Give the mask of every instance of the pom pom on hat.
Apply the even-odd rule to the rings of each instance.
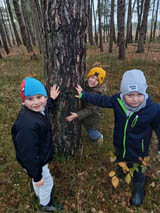
[[[99,67],[95,67],[91,69],[88,74],[87,77],[88,78],[91,76],[97,76],[98,77],[99,85],[101,85],[106,77],[106,72],[103,68]]]
[[[47,93],[45,88],[43,84],[38,80],[34,78],[25,78],[21,83],[20,88],[20,92],[21,98],[23,102],[25,101],[26,97],[28,97],[36,95],[42,95],[46,97],[47,97]]]

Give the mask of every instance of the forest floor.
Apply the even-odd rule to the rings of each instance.
[[[157,155],[157,139],[153,134],[150,150],[151,160],[147,163],[148,167],[146,174],[147,176],[145,187],[145,197],[143,203],[139,208],[135,208],[130,205],[130,201],[132,184],[127,184],[122,178],[118,187],[114,188],[111,183],[111,179],[108,174],[111,170],[115,169],[117,165],[110,161],[110,152],[113,151],[112,139],[113,125],[113,113],[111,109],[102,109],[102,115],[101,130],[104,136],[104,145],[100,147],[88,140],[86,133],[82,128],[82,146],[74,158],[57,158],[50,164],[51,172],[54,177],[55,184],[54,197],[55,201],[64,205],[64,213],[160,213],[160,156]],[[34,60],[26,53],[24,48],[15,48],[15,46],[7,57],[2,51],[4,57],[0,61],[0,133],[0,213],[10,213],[41,212],[39,204],[34,195],[32,188],[31,180],[30,180],[16,160],[14,147],[11,137],[10,130],[13,123],[21,106],[19,94],[19,85],[23,78],[29,75],[38,78],[43,82],[43,63],[42,56],[37,55],[37,60]],[[106,94],[109,95],[119,92],[121,78],[124,71],[135,68],[143,70],[147,79],[148,85],[148,92],[151,94],[153,101],[160,102],[160,43],[155,43],[145,46],[145,53],[141,54],[136,54],[136,44],[130,45],[126,50],[126,60],[119,60],[116,46],[112,54],[108,54],[107,46],[104,44],[104,52],[100,53],[96,48],[88,47],[87,54],[87,71],[95,64],[100,65],[107,70],[107,76],[106,83],[107,89]]]

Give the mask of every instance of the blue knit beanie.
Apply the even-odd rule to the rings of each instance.
[[[47,97],[47,93],[45,88],[42,83],[38,80],[37,79],[28,77],[29,78],[25,78],[21,83],[20,88],[21,98],[23,102],[25,101],[26,97],[28,97],[36,95],[42,95],[46,97]]]

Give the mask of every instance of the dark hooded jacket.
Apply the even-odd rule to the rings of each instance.
[[[159,145],[159,151],[160,149],[160,105],[152,102],[150,96],[148,97],[147,102],[145,107],[137,112],[131,113],[129,117],[127,111],[120,98],[120,93],[112,96],[101,96],[99,95],[86,93],[85,91],[82,91],[82,100],[87,101],[97,106],[105,108],[113,108],[114,112],[115,121],[114,122],[115,126],[114,127],[114,144],[116,151],[117,156],[119,161],[139,161],[139,157],[143,157],[148,156],[149,146],[151,139],[152,134],[152,130],[156,130],[155,131],[158,137]]]
[[[82,123],[86,129],[86,130],[97,129],[100,127],[101,112],[99,107],[91,104],[88,102],[83,102],[82,100],[82,106],[81,110],[77,112],[78,115],[78,119],[82,121]],[[88,82],[86,79],[85,84],[85,88],[86,92],[102,95],[106,89],[104,84],[103,84],[99,86],[93,87],[93,88],[88,86]]]
[[[35,183],[41,180],[42,176],[42,167],[46,164],[50,162],[53,156],[53,155],[52,132],[49,114],[50,109],[52,109],[55,105],[55,101],[49,97],[47,105],[44,111],[45,115],[39,112],[35,112],[28,109],[27,107],[23,106],[19,113],[17,118],[15,122],[12,127],[11,132],[16,152],[16,156],[17,160],[21,165],[27,172],[30,177],[34,179]]]

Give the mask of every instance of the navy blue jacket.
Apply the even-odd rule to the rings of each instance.
[[[17,160],[21,165],[27,172],[30,177],[34,179],[35,183],[41,180],[42,176],[42,167],[49,162],[50,162],[53,157],[53,153],[52,134],[50,119],[49,112],[50,109],[53,109],[55,102],[53,99],[49,98],[47,104],[45,111],[45,115],[44,115],[39,112],[35,112],[28,109],[27,107],[23,106],[19,113],[17,118],[15,122],[12,127],[11,132],[16,152],[16,156]]]
[[[107,108],[113,108],[114,112],[115,121],[114,132],[114,141],[113,141],[118,159],[118,161],[138,161],[139,157],[143,157],[148,156],[149,148],[150,140],[151,142],[152,130],[155,131],[158,137],[159,147],[160,149],[160,105],[152,102],[150,95],[147,101],[146,106],[142,109],[137,112],[132,113],[129,117],[127,111],[120,98],[120,93],[112,96],[103,96],[96,94],[92,94],[82,91],[82,99],[100,107]]]

